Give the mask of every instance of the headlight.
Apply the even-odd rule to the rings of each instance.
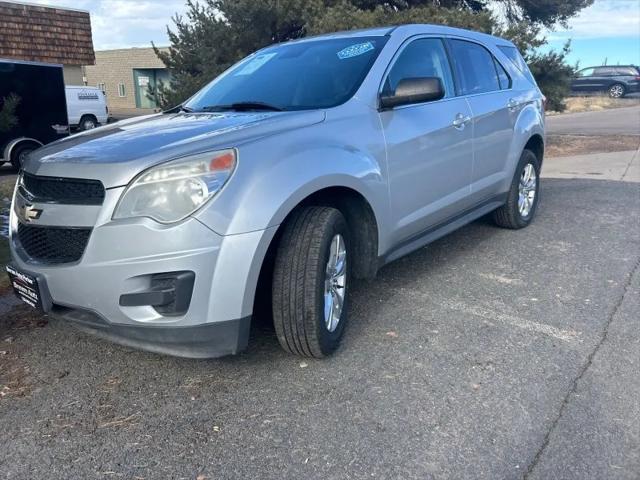
[[[113,219],[119,219],[137,217],[149,217],[161,223],[172,223],[183,219],[200,208],[219,191],[229,178],[235,168],[237,156],[234,149],[212,152],[207,152],[161,164],[144,172],[131,182],[123,194],[114,212]]]

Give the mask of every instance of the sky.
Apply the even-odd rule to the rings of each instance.
[[[573,64],[578,63],[582,67],[600,65],[606,60],[608,64],[633,64],[640,65],[640,0],[596,0],[594,4],[569,21],[568,29],[558,27],[545,33],[549,43],[544,49],[560,49],[567,39],[572,39],[572,50],[568,60]],[[172,24],[171,17],[177,13],[182,14],[186,11],[184,0],[25,0],[31,3],[35,3],[88,10],[91,14],[94,44],[95,50],[130,47],[148,47],[153,40],[158,46],[169,45],[166,33],[166,26]]]

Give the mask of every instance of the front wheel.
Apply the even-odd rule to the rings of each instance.
[[[37,149],[37,147],[30,143],[24,143],[26,144],[16,146],[12,151],[10,161],[13,166],[17,171],[21,170],[28,157],[30,153]]]
[[[329,355],[338,348],[346,325],[350,280],[350,233],[346,222],[340,211],[331,207],[312,206],[302,208],[293,214],[285,226],[276,254],[272,287],[274,325],[279,342],[286,351],[300,356],[320,358]]]
[[[524,150],[522,154],[514,175],[510,189],[508,193],[507,202],[501,207],[494,212],[494,220],[496,224],[504,228],[517,229],[523,228],[529,225],[533,219],[535,215],[539,200],[539,194],[540,162],[536,155],[530,150]]]

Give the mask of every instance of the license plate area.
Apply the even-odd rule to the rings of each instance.
[[[20,270],[11,265],[7,265],[6,270],[15,294],[22,301],[32,307],[43,312],[49,311],[52,304],[44,278],[41,276]]]

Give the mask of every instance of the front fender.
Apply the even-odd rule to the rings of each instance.
[[[308,196],[323,189],[333,187],[344,187],[356,191],[368,201],[378,221],[378,230],[383,231],[385,220],[388,216],[388,198],[386,182],[380,163],[376,157],[364,151],[336,145],[303,147],[297,142],[288,147],[281,143],[279,155],[270,155],[269,159],[264,158],[263,152],[273,151],[270,146],[261,143],[240,148],[237,170],[221,194],[206,208],[196,214],[197,218],[220,235],[232,235],[261,230],[281,224],[289,213]],[[268,139],[269,144],[278,140]]]

